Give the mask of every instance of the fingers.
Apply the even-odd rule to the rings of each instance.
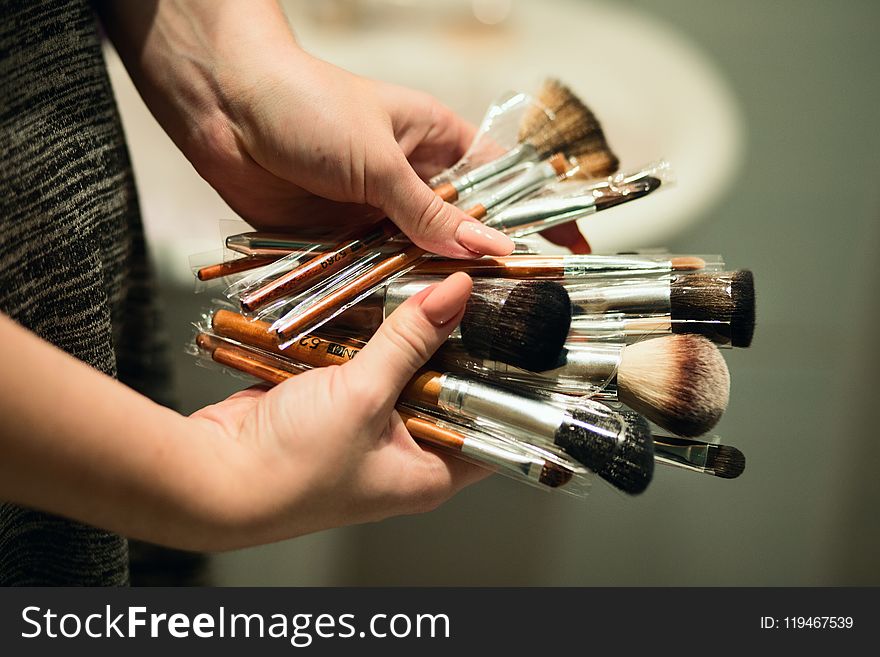
[[[359,407],[371,417],[387,418],[406,384],[445,340],[460,319],[472,287],[471,278],[460,272],[408,299],[388,317],[373,337],[354,359],[341,367],[347,387],[355,391],[360,400]]]
[[[576,223],[573,222],[553,227],[541,232],[541,235],[553,243],[568,248],[572,253],[580,255],[586,255],[591,254],[592,250],[589,244],[580,231]]]
[[[420,513],[434,510],[464,488],[486,478],[492,474],[492,470],[466,461],[455,455],[440,452],[425,446],[419,459],[419,466],[405,469],[406,475],[400,485],[404,495],[405,512]]]
[[[514,247],[513,241],[502,233],[485,226],[450,204],[442,201],[417,175],[399,149],[395,148],[395,154],[391,163],[380,168],[368,184],[371,194],[370,204],[381,208],[415,244],[434,253],[457,258],[472,258],[481,255],[501,256],[510,254]]]

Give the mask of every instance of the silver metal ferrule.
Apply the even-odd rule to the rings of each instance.
[[[530,480],[539,481],[545,462],[536,458],[514,452],[506,448],[483,439],[476,439],[472,437],[466,437],[460,452],[481,462],[522,475]]]
[[[517,145],[496,159],[476,167],[467,173],[451,181],[451,183],[459,194],[484,181],[504,173],[518,164],[535,159],[538,152],[530,145],[525,142]]]
[[[438,400],[438,405],[445,410],[461,414],[475,419],[486,418],[515,430],[535,434],[543,439],[553,441],[556,431],[561,426],[567,411],[546,402],[450,374],[444,374],[441,378],[441,390]]]
[[[574,314],[589,314],[608,311],[665,313],[670,311],[670,280],[658,280],[633,283],[624,283],[604,285],[593,283],[566,285],[572,304]]]
[[[664,442],[659,439],[655,441],[655,453],[683,467],[704,471],[707,462],[708,450],[713,447],[706,443],[684,439],[675,439],[675,443],[669,442]]]
[[[523,237],[548,228],[577,220],[596,212],[595,198],[590,195],[569,198],[549,197],[524,201],[508,206],[483,223],[515,237]]]
[[[607,276],[621,271],[631,274],[660,274],[671,273],[673,264],[668,260],[655,260],[643,257],[639,258],[612,256],[573,255],[565,257],[563,271],[564,278],[587,278],[593,275],[600,276]]]
[[[490,216],[501,206],[513,202],[538,190],[550,182],[558,178],[556,171],[549,161],[544,161],[529,168],[508,182],[490,190],[469,200],[468,207],[482,205]]]
[[[406,276],[391,282],[384,289],[384,317],[386,318],[399,306],[411,297],[417,294],[429,286],[442,281],[443,277],[426,277]]]

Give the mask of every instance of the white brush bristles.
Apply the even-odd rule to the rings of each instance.
[[[727,406],[729,398],[730,378],[726,363],[715,345],[702,336],[682,334],[649,339],[624,348],[617,377],[620,400],[659,425],[683,436],[693,437],[704,434],[717,423]]]

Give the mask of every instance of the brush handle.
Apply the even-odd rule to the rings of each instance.
[[[330,318],[342,307],[351,303],[392,276],[411,266],[427,252],[420,247],[413,245],[402,252],[382,260],[359,277],[321,298],[301,312],[293,312],[276,323],[275,330],[282,339],[294,339],[310,329],[318,327]]]
[[[399,230],[389,219],[385,219],[358,236],[333,249],[318,254],[306,262],[267,284],[240,298],[242,310],[253,311],[280,297],[296,294],[308,286],[337,272],[346,266],[363,251],[383,243],[400,234]]]
[[[342,341],[336,342],[323,339],[317,336],[309,336],[282,349],[278,345],[278,341],[267,331],[268,323],[250,320],[240,314],[225,310],[218,310],[213,315],[212,328],[218,335],[234,340],[248,346],[266,350],[285,358],[300,362],[311,367],[323,367],[342,364],[355,356],[363,345],[353,341],[348,342]],[[423,370],[416,374],[405,387],[401,397],[412,403],[421,403],[435,407],[440,393],[440,381],[441,375],[437,372]]]
[[[246,257],[203,267],[197,270],[196,276],[199,280],[204,281],[212,280],[226,276],[247,271],[265,266],[274,262],[284,255],[283,253],[275,257],[261,256]]]
[[[280,348],[277,337],[269,331],[269,323],[249,319],[237,313],[227,310],[216,310],[212,317],[212,330],[220,336],[288,358],[298,361],[313,367],[322,367],[344,363],[352,359],[364,345],[358,340],[330,339],[315,335],[309,335],[283,349]]]

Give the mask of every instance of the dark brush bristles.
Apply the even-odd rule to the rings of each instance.
[[[732,479],[741,475],[745,468],[745,456],[741,451],[734,447],[723,445],[710,445],[707,453],[705,469],[712,471],[714,475],[718,477]]]
[[[571,302],[565,287],[553,281],[498,281],[487,285],[477,285],[469,300],[460,326],[463,346],[470,355],[510,364],[521,369],[536,371],[551,369],[558,364],[571,325]]]
[[[595,177],[608,176],[615,172],[619,165],[618,159],[610,149],[599,121],[590,109],[562,83],[554,79],[547,79],[537,95],[537,105],[528,110],[520,125],[519,140],[533,146],[541,157],[547,157],[561,150],[570,156],[581,155],[591,176]]]
[[[726,363],[715,345],[701,335],[682,334],[644,340],[624,348],[617,376],[618,394],[620,401],[662,427],[682,436],[693,437],[704,434],[717,423],[727,406],[729,398],[730,379]]]
[[[637,415],[631,421],[607,410],[598,413],[582,405],[571,409],[554,437],[554,442],[582,464],[620,490],[633,495],[641,493],[646,489],[653,476],[654,458],[652,435],[647,421]]]
[[[695,333],[703,335],[717,342],[728,343],[735,347],[748,347],[752,341],[755,324],[755,300],[753,275],[748,269],[733,272],[711,273],[699,273],[677,276],[670,285],[670,304],[673,331],[679,333]]]
[[[542,469],[539,479],[540,483],[549,487],[555,488],[565,485],[572,479],[573,473],[571,470],[550,461],[546,461]]]

